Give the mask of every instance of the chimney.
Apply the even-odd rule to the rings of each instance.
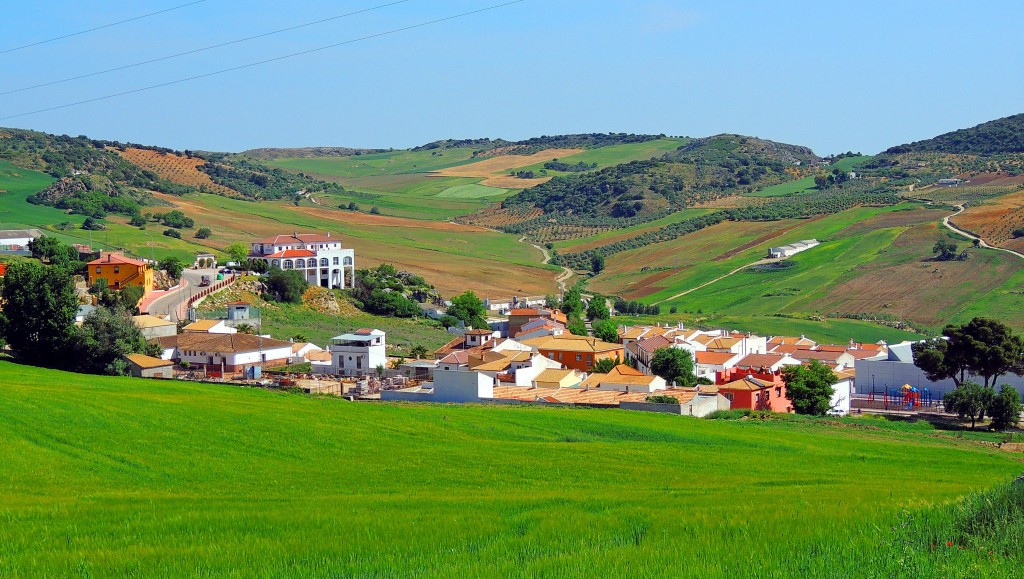
[[[331,233],[330,232],[326,232],[326,237],[330,238],[331,237]]]

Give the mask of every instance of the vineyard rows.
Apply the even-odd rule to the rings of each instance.
[[[171,182],[195,187],[210,192],[237,197],[238,193],[227,187],[217,184],[205,173],[196,168],[206,162],[202,159],[182,156],[146,149],[127,148],[123,151],[118,151],[125,159],[143,169],[150,171],[158,176]]]

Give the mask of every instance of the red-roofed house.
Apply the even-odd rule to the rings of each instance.
[[[855,360],[854,356],[843,351],[805,350],[795,351],[791,356],[803,363],[809,363],[814,359],[828,366],[834,370],[839,370],[853,367]]]
[[[109,252],[101,254],[99,258],[88,263],[87,268],[90,287],[100,279],[104,279],[109,287],[115,290],[119,290],[131,286],[138,286],[143,288],[144,294],[147,294],[153,290],[153,272],[150,265],[141,260],[129,258],[121,254]]]
[[[556,309],[536,308],[516,308],[509,311],[508,330],[508,336],[514,337],[521,332],[524,326],[530,322],[539,318],[548,319],[562,324],[563,326],[567,324],[567,318],[565,314]]]
[[[251,242],[250,258],[264,261],[269,267],[300,271],[308,283],[324,287],[339,288],[353,287],[355,271],[354,258],[354,250],[343,248],[340,239],[329,234],[300,234],[296,232],[291,235],[279,235],[258,240]]]
[[[733,367],[743,356],[730,352],[696,351],[695,356],[695,373],[698,378],[702,377],[714,381],[717,374],[722,371]]]
[[[786,365],[799,365],[801,362],[790,356],[770,353],[768,354],[752,354],[744,357],[737,361],[734,367],[741,370],[746,370],[776,372]]]
[[[656,351],[659,349],[672,347],[673,342],[664,336],[656,334],[650,337],[642,338],[625,346],[625,350],[627,361],[635,362],[638,369],[645,373],[649,373],[650,365]]]
[[[790,413],[794,411],[791,403],[786,397],[786,386],[779,373],[742,372],[737,379],[718,385],[718,392],[730,401],[732,409],[768,410],[774,412]]]

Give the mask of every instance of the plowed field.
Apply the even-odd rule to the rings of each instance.
[[[222,194],[230,196],[238,196],[237,192],[227,187],[214,183],[209,175],[196,168],[206,162],[201,159],[181,156],[144,149],[128,148],[117,153],[130,162],[144,169],[151,171],[164,179],[179,184],[205,188],[209,192]]]
[[[529,155],[503,155],[491,157],[474,163],[441,169],[432,173],[440,176],[484,178],[479,184],[486,186],[508,189],[518,189],[531,187],[546,182],[551,177],[544,177],[532,179],[521,179],[507,174],[509,170],[549,161],[582,152],[582,149],[549,149]]]
[[[1024,226],[1024,190],[1013,193],[990,200],[982,205],[969,206],[964,212],[951,220],[955,225],[972,232],[982,237],[991,245],[1003,247],[1012,241],[1012,232]]]

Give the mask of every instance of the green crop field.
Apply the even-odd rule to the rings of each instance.
[[[808,176],[800,179],[768,187],[744,194],[744,196],[753,197],[781,197],[799,194],[809,192],[815,190],[814,176]],[[869,156],[857,156],[853,157],[847,157],[837,161],[827,169],[831,169],[835,168],[844,171],[849,171],[854,169],[861,163],[870,158]]]
[[[443,150],[438,149],[419,151],[403,150],[383,153],[356,155],[340,157],[288,158],[267,161],[268,165],[319,176],[332,176],[349,178],[426,172],[473,162],[472,154],[474,150],[470,148],[456,148]]]
[[[561,577],[1012,576],[1021,566],[1020,492],[999,491],[999,502],[976,500],[954,507],[963,496],[1010,481],[1024,466],[1014,455],[916,423],[890,423],[878,419],[725,421],[622,411],[531,406],[421,405],[366,403],[224,386],[64,374],[0,361],[0,461],[0,576],[167,577],[214,576],[557,576]],[[990,520],[1001,532],[959,523]],[[1000,513],[995,505],[1017,508]]]
[[[457,198],[470,199],[500,196],[506,194],[508,190],[476,184],[470,184],[447,188],[435,195],[440,198]]]

